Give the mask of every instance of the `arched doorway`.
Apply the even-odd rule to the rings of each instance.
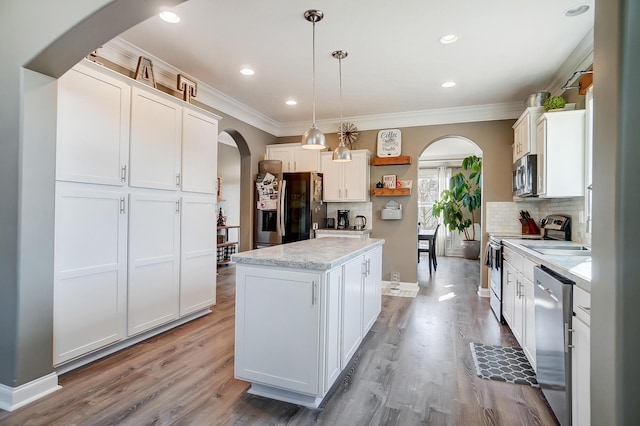
[[[482,157],[482,151],[477,144],[467,138],[461,136],[451,135],[438,138],[429,143],[422,152],[419,158],[418,173],[418,195],[417,199],[418,221],[421,229],[435,229],[440,222],[436,243],[436,256],[462,256],[460,244],[463,238],[462,233],[448,231],[442,222],[442,218],[433,217],[432,212],[433,203],[438,200],[441,192],[449,187],[449,178],[462,170],[461,167],[463,159],[471,155]],[[475,220],[476,239],[480,239],[481,219],[480,210],[476,211]]]

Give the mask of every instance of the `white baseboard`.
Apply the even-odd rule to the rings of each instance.
[[[418,287],[418,283],[402,282],[400,282],[400,289],[403,290],[414,290]],[[382,286],[383,288],[392,286],[390,281],[382,281]]]
[[[12,411],[55,391],[61,388],[58,382],[58,374],[54,372],[14,388],[0,384],[0,409],[7,411]]]
[[[485,288],[479,287],[478,290],[477,294],[481,297],[488,298],[490,297],[490,292],[489,288]]]

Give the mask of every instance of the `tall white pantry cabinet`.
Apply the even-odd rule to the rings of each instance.
[[[206,313],[215,302],[216,264],[216,206],[218,117],[88,61],[76,66],[59,79],[55,226],[53,363],[57,366],[80,359],[117,343],[125,345],[135,337],[150,335]]]

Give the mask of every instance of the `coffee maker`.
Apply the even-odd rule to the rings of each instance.
[[[349,210],[337,210],[337,229],[341,229],[344,230],[348,229],[349,225]]]

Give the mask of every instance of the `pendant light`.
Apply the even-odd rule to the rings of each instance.
[[[315,120],[315,23],[321,21],[324,16],[322,11],[313,9],[311,10],[307,10],[304,14],[305,19],[313,24],[313,72],[312,85],[313,83],[313,119],[312,126],[303,134],[301,142],[302,148],[309,149],[324,149],[327,147],[325,135],[317,128]]]
[[[332,52],[332,56],[339,60],[340,104],[340,126],[338,131],[340,142],[338,147],[333,151],[332,160],[336,162],[349,162],[352,160],[351,156],[351,152],[346,146],[344,142],[343,116],[342,87],[342,77],[341,64],[342,60],[348,56],[347,51],[340,50]]]

